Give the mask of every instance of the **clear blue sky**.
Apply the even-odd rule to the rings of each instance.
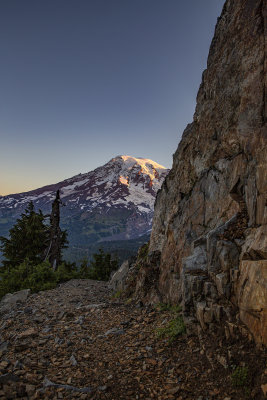
[[[116,155],[122,154],[148,158],[169,167],[185,126],[192,120],[197,92],[206,61],[217,18],[222,10],[223,0],[34,0],[1,0],[0,8],[0,194],[21,192],[59,181],[81,172],[87,172],[103,164]]]

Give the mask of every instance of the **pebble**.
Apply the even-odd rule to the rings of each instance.
[[[11,381],[16,382],[14,381],[18,381],[18,377],[16,375],[9,373],[5,373],[7,374],[0,375],[0,384],[4,384],[9,382]]]
[[[2,344],[1,342],[0,349],[0,353],[4,354],[5,352],[6,354],[9,344],[9,342],[3,342]]]
[[[98,390],[102,391],[106,391],[107,390],[107,386],[105,384],[104,386],[100,386],[99,385]]]
[[[82,325],[84,322],[84,316],[79,316],[79,318],[74,322],[77,324],[78,324]]]
[[[70,360],[71,364],[74,366],[76,366],[78,364],[76,359],[75,359],[74,355],[71,355]]]
[[[60,388],[71,391],[76,392],[87,393],[91,393],[92,391],[91,387],[87,387],[79,388],[69,385],[65,384],[58,384],[51,381],[46,377],[45,378],[43,384],[43,385],[45,388],[50,387]]]
[[[33,313],[33,309],[30,307],[25,307],[24,309],[24,313],[27,314],[32,314]]]
[[[113,335],[121,335],[125,333],[126,332],[122,329],[118,328],[111,328],[111,329],[105,332],[104,336]]]
[[[19,370],[23,368],[23,364],[18,360],[16,360],[14,366],[14,370],[17,369]]]

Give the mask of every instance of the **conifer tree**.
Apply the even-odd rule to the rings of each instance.
[[[0,241],[1,243],[0,248],[2,251],[5,258],[2,262],[5,269],[9,271],[13,267],[17,266],[27,259],[31,263],[36,265],[43,261],[45,256],[45,252],[49,238],[49,229],[45,222],[45,217],[41,211],[37,213],[35,212],[33,202],[30,202],[25,211],[17,221],[15,225],[9,230],[9,238],[0,237]]]
[[[90,263],[90,270],[91,268],[90,274],[90,278],[92,279],[108,281],[112,272],[118,269],[118,260],[116,256],[114,259],[110,253],[106,253],[102,250],[104,249],[99,249],[99,252],[93,254],[93,259]]]

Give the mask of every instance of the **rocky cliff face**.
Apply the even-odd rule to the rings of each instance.
[[[173,159],[173,165],[157,197],[150,246],[150,254],[160,254],[158,258],[159,278],[157,292],[168,302],[182,302],[185,316],[192,324],[201,325],[202,329],[213,328],[224,320],[226,335],[231,335],[235,329],[242,329],[243,323],[257,341],[267,344],[267,149],[267,127],[266,123],[267,109],[267,2],[260,0],[227,0],[217,24],[208,59],[197,98],[197,104],[193,122],[187,126]],[[156,290],[148,292],[146,299],[152,301],[155,296]]]

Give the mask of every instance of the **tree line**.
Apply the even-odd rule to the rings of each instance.
[[[29,203],[25,210],[17,220],[15,224],[9,231],[9,237],[0,237],[0,248],[4,257],[0,271],[0,298],[7,293],[29,288],[33,292],[54,288],[59,283],[71,279],[87,279],[108,280],[112,271],[118,269],[118,260],[102,250],[94,254],[91,261],[83,260],[80,268],[74,263],[69,263],[63,259],[63,250],[68,247],[67,231],[60,229],[60,207],[62,204],[59,191],[57,191],[55,199],[52,204],[52,210],[50,215],[44,215],[41,210],[36,213],[33,202]]]

